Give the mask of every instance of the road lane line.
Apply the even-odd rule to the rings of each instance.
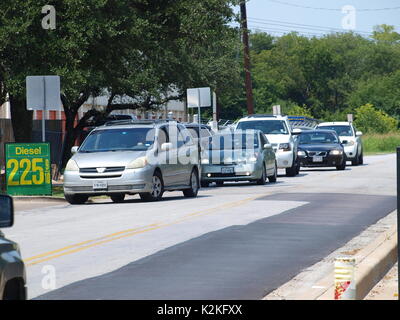
[[[272,194],[271,192],[265,194],[225,204],[212,208],[197,211],[183,216],[183,217],[168,223],[157,223],[140,228],[130,229],[118,232],[91,240],[85,241],[41,254],[25,259],[24,260],[27,266],[31,266],[54,259],[74,253],[100,245],[124,238],[129,237],[151,231],[177,224],[187,220],[217,212],[220,210],[239,206],[270,194]]]

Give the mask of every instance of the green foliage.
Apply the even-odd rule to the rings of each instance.
[[[390,133],[388,134],[367,134],[362,138],[363,142],[364,153],[368,154],[379,153],[392,153],[396,152],[396,148],[400,146],[400,133]]]
[[[383,24],[384,25],[376,26],[374,29],[373,34],[373,38],[378,41],[390,42],[392,43],[398,41],[400,41],[400,34],[394,31],[395,30],[394,26]]]
[[[252,74],[255,105],[256,110],[270,110],[271,106],[278,101],[306,107],[313,117],[328,121],[339,120],[346,121],[348,113],[354,113],[357,107],[370,103],[389,115],[400,119],[400,44],[398,36],[393,27],[383,25],[375,28],[375,39],[368,39],[351,32],[345,33],[330,34],[320,38],[308,38],[293,32],[283,36],[273,38],[269,35],[258,32],[251,35]],[[245,114],[245,104],[242,108]]]
[[[366,133],[384,133],[393,132],[397,130],[398,126],[398,121],[395,119],[389,116],[384,112],[376,109],[371,104],[367,104],[356,109],[355,118],[354,122],[357,128],[362,131]]]

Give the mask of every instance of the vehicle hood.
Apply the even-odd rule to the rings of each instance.
[[[216,160],[220,159],[220,161],[225,162],[229,162],[236,161],[240,159],[248,158],[254,156],[255,152],[259,152],[258,148],[253,150],[213,150],[204,152],[202,159]]]
[[[146,155],[147,151],[117,151],[111,152],[102,152],[82,153],[78,153],[73,156],[72,159],[75,160],[79,168],[109,167],[113,167],[126,166],[132,161],[138,158]]]
[[[289,134],[285,135],[279,134],[273,134],[271,135],[267,134],[265,135],[270,143],[289,143],[290,141],[290,136]]]
[[[352,136],[339,136],[340,141],[343,142],[345,140],[349,141],[350,143],[350,141],[355,142],[356,140],[356,138]]]
[[[300,146],[299,144],[299,149],[309,151],[327,151],[335,149],[343,149],[343,147],[341,145],[337,144],[301,144]]]

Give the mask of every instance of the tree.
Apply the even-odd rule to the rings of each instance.
[[[2,86],[10,96],[17,141],[29,141],[31,115],[25,111],[25,75],[46,74],[56,74],[61,76],[62,86],[62,100],[66,117],[63,166],[69,157],[69,151],[80,131],[90,118],[99,116],[99,111],[90,109],[75,127],[74,122],[79,109],[90,96],[96,96],[105,90],[109,95],[106,113],[116,109],[152,109],[171,99],[181,99],[189,86],[211,85],[214,90],[225,90],[234,79],[237,68],[230,58],[237,42],[236,31],[228,25],[234,17],[229,0],[182,1],[168,0],[66,0],[53,1],[57,14],[57,25],[55,30],[43,30],[40,23],[41,9],[46,1],[22,0],[5,0],[0,3],[0,12],[4,13],[0,18],[0,53]],[[115,97],[125,94],[132,98],[121,104]],[[178,94],[171,96],[171,91]]]
[[[396,27],[384,24],[383,24],[374,27],[373,36],[372,36],[375,40],[385,42],[394,43],[400,41],[400,34],[394,31]]]

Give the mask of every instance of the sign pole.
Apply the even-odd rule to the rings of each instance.
[[[198,103],[198,122],[199,126],[198,141],[198,147],[199,159],[201,162],[201,140],[200,142],[201,136],[201,98],[200,89],[198,89],[198,98],[199,96]]]
[[[397,237],[398,237],[397,241],[398,247],[397,245],[398,251],[398,263],[399,265],[400,255],[400,212],[399,214],[400,206],[400,147],[397,147]],[[398,267],[398,281],[397,279],[398,285],[398,298],[400,301],[400,267]]]
[[[43,77],[43,91],[44,95],[43,102],[42,119],[42,142],[45,142],[45,122],[46,104],[46,84],[45,77]]]

